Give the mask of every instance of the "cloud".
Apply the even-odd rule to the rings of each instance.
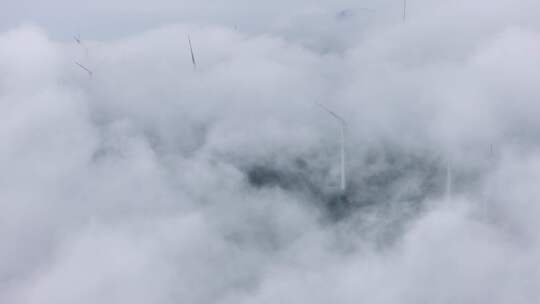
[[[82,46],[74,42],[53,16],[68,16],[57,10],[68,2],[8,4],[16,12],[29,4],[36,11],[27,18],[36,25],[12,25],[26,22],[17,16],[0,35],[0,169],[4,173],[0,179],[0,302],[13,303],[288,303],[397,303],[537,303],[540,296],[533,283],[539,281],[537,205],[538,143],[538,79],[539,23],[534,17],[535,1],[497,1],[488,3],[420,1],[410,3],[407,22],[401,22],[401,6],[387,1],[359,4],[346,1],[312,4],[304,2],[265,3],[258,8],[244,0],[229,4],[159,1],[153,4],[98,1],[76,10],[73,16],[84,16],[77,24],[91,27],[81,33]],[[347,119],[347,169],[349,182],[345,200],[339,193],[339,124],[316,104],[327,106]],[[198,64],[193,68],[186,39],[190,34]],[[109,32],[96,22],[101,16],[106,29],[112,17],[123,16]],[[452,176],[450,193],[446,193],[447,176]],[[91,69],[91,76],[74,62]]]

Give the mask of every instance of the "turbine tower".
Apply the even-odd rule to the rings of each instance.
[[[484,195],[481,208],[482,208],[482,215],[485,220],[489,219],[488,218],[488,205],[491,198],[491,195],[494,188],[493,185],[494,180],[489,181],[488,179],[488,182],[486,186],[486,190],[484,191]],[[489,164],[489,170],[493,170],[495,166],[495,159],[493,147],[493,144],[490,144],[489,155],[488,166]]]
[[[347,182],[346,173],[346,155],[345,150],[346,140],[345,136],[347,125],[346,121],[340,116],[323,105],[318,103],[316,104],[328,113],[339,122],[341,127],[340,130],[340,189],[342,193],[346,193]]]
[[[407,21],[406,20],[407,4],[407,0],[403,0],[403,22]]]
[[[451,201],[452,197],[452,171],[451,164],[450,160],[447,161],[446,172],[446,186],[445,193],[446,201],[449,202]]]

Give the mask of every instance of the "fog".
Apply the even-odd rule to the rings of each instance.
[[[529,0],[464,1],[408,0],[405,21],[401,1],[250,1],[101,1],[7,1],[0,23],[0,303],[110,303],[534,303],[540,303],[540,203],[540,103],[540,20],[540,2]],[[340,125],[321,105],[346,119],[347,191],[340,193]],[[197,65],[192,64],[187,36],[191,39]]]

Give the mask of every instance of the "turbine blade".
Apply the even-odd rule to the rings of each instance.
[[[316,103],[316,105],[317,105],[327,112],[335,118],[339,120],[344,126],[347,126],[345,119],[340,116],[325,106],[319,103]]]
[[[90,77],[93,75],[93,72],[89,69],[83,65],[78,62],[76,62],[74,63],[80,67],[80,68],[84,70],[88,73]]]
[[[191,57],[193,66],[194,66],[195,69],[197,65],[193,49],[190,37],[188,34],[188,42],[189,44]]]

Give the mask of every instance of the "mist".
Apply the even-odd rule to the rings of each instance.
[[[58,0],[50,1],[7,1],[0,27],[0,303],[213,303],[540,303],[540,257],[540,188],[536,185],[540,177],[540,56],[540,2],[529,0],[462,1],[408,0],[405,21],[401,1],[280,1],[255,3],[241,0],[218,3],[214,1],[94,1],[90,4]],[[340,191],[340,124],[324,107],[346,120],[345,138],[347,190]],[[196,65],[192,63],[187,36],[191,39]]]

